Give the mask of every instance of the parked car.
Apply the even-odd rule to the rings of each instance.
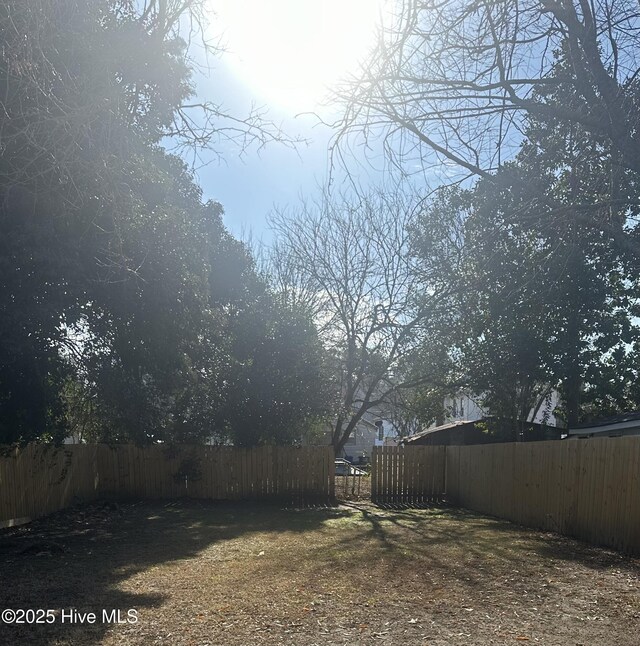
[[[367,475],[366,471],[358,468],[353,465],[348,461],[342,458],[335,459],[335,475],[345,476],[347,475],[356,476],[360,476]]]

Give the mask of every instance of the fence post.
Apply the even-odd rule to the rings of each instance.
[[[371,467],[371,499],[374,503],[377,501],[378,471],[377,467],[378,463],[378,447],[374,445],[372,450]]]

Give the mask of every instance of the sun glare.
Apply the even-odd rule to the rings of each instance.
[[[237,74],[265,101],[298,111],[314,110],[326,96],[328,88],[357,67],[374,43],[376,23],[380,13],[383,0],[212,0],[216,15],[214,19],[216,32],[222,33],[230,62]]]

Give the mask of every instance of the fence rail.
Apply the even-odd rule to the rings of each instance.
[[[419,504],[441,499],[445,492],[445,446],[390,447],[392,446],[374,447],[372,455],[371,486],[371,501],[381,504]]]
[[[627,437],[467,446],[449,446],[446,453],[447,497],[455,505],[513,521],[524,525],[567,535],[595,544],[608,546],[631,553],[640,553],[640,436]]]
[[[189,446],[75,445],[51,446],[34,444],[0,454],[0,524],[9,525],[28,519],[39,517],[67,507],[75,502],[85,502],[100,498],[125,498],[168,499],[186,496],[194,498],[219,500],[264,499],[273,498],[306,504],[331,500],[335,496],[333,447],[281,447],[267,446],[243,449],[233,447]]]

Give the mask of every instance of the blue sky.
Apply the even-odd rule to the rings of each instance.
[[[381,145],[369,141],[367,157],[358,154],[357,142],[352,139],[349,155],[345,160],[348,170],[337,159],[331,168],[329,146],[335,133],[332,128],[320,122],[317,113],[327,122],[336,121],[340,116],[339,107],[310,106],[317,114],[301,113],[291,108],[270,104],[258,94],[222,59],[216,62],[211,78],[201,81],[200,91],[203,98],[223,99],[225,107],[235,115],[247,114],[252,103],[267,107],[269,118],[281,125],[288,135],[306,140],[308,144],[299,144],[294,148],[273,142],[260,150],[251,148],[242,154],[239,147],[229,144],[221,155],[210,154],[208,164],[198,168],[197,177],[203,191],[205,200],[212,199],[221,203],[225,209],[224,223],[234,236],[245,239],[250,232],[254,239],[269,243],[270,237],[267,222],[269,213],[276,208],[295,208],[304,197],[312,202],[331,177],[332,190],[338,193],[352,191],[355,183],[362,190],[394,184],[394,180],[383,168]]]
[[[224,144],[219,156],[211,155],[196,175],[206,198],[219,201],[225,209],[225,224],[236,237],[245,237],[250,230],[254,238],[268,240],[267,217],[274,207],[295,207],[302,197],[312,198],[327,181],[329,172],[328,146],[333,133],[308,112],[317,111],[327,120],[338,117],[338,110],[319,105],[320,91],[317,83],[323,75],[332,80],[345,59],[362,57],[368,47],[367,37],[373,42],[375,9],[380,0],[294,0],[270,0],[267,4],[254,0],[211,0],[218,4],[217,24],[228,52],[210,62],[210,76],[198,78],[197,92],[202,99],[224,103],[224,108],[236,116],[247,115],[252,105],[265,106],[270,120],[279,123],[291,137],[299,136],[309,141],[309,145],[300,145],[293,149],[274,143],[258,151],[250,149],[241,157],[239,147]],[[366,186],[382,180],[382,175],[370,168],[359,172],[358,181]],[[334,186],[347,185],[344,172],[334,176]],[[246,20],[250,11],[253,21]],[[256,29],[261,20],[263,29]],[[370,23],[360,19],[368,16]],[[326,30],[339,29],[335,34]]]
[[[225,208],[225,224],[236,237],[242,236],[251,230],[256,237],[268,236],[265,227],[268,213],[275,207],[283,207],[296,204],[301,197],[315,194],[328,177],[328,146],[332,134],[331,129],[317,123],[317,118],[310,115],[298,116],[270,105],[269,114],[272,119],[282,124],[285,131],[293,137],[298,136],[310,141],[309,145],[298,145],[295,149],[276,143],[269,144],[259,152],[252,147],[241,156],[239,149],[230,146],[220,159],[212,155],[210,164],[198,170],[198,177],[206,198],[219,201]],[[251,98],[258,100],[244,84],[241,79],[234,78],[232,72],[226,71],[218,76],[217,88],[228,97],[233,97],[239,114],[245,113],[251,104]]]

